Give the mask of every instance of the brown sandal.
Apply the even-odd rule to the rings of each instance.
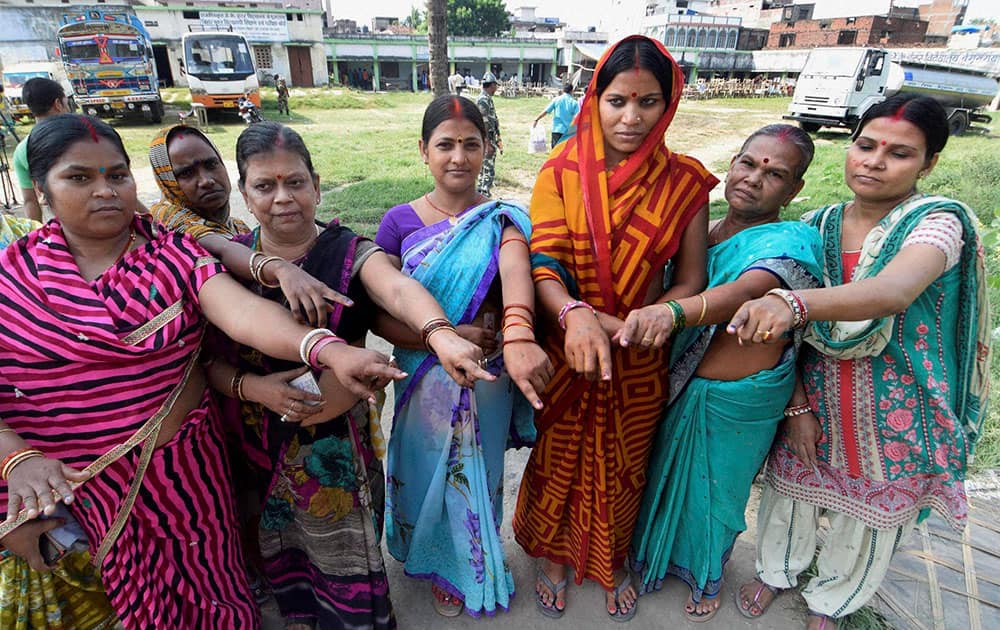
[[[767,610],[777,597],[784,589],[773,587],[756,578],[754,581],[760,584],[752,600],[747,602],[747,607],[744,609],[744,601],[741,593],[746,584],[737,589],[735,593],[735,599],[738,611],[745,617],[752,619],[756,619],[762,616]],[[765,605],[760,603],[760,597],[765,589],[771,592],[772,596],[772,600]],[[759,612],[753,613],[756,608]]]

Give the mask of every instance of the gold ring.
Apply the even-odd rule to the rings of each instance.
[[[762,340],[766,342],[770,338],[772,333],[771,330],[766,330],[762,335]]]

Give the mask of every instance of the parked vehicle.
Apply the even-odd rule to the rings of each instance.
[[[51,79],[61,83],[70,101],[71,110],[74,109],[73,91],[60,62],[56,61],[36,61],[17,63],[4,68],[3,77],[4,96],[7,101],[9,114],[16,118],[29,118],[31,114],[26,104],[22,100],[22,88],[27,81],[33,78],[39,77]]]
[[[249,125],[260,122],[265,120],[259,108],[248,96],[244,95],[239,98],[238,103],[238,112],[241,118]]]
[[[142,117],[151,122],[160,123],[164,113],[150,37],[130,6],[71,6],[62,14],[62,25],[58,32],[59,48],[65,70],[71,84],[76,102],[89,115],[105,117]]]
[[[972,123],[990,124],[992,118],[978,110],[990,104],[998,90],[997,80],[967,68],[892,60],[889,51],[883,49],[843,48],[818,48],[811,51],[797,81],[789,111],[783,118],[797,121],[804,130],[814,132],[823,127],[845,127],[853,129],[868,108],[897,93],[919,93],[936,99],[946,108],[952,135],[962,134]]]
[[[184,67],[193,103],[202,103],[208,112],[217,111],[239,112],[240,97],[248,97],[258,109],[261,105],[258,76],[254,58],[247,40],[242,34],[231,32],[192,32],[182,35],[182,45],[184,53]]]

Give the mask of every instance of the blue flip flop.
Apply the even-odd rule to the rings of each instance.
[[[614,621],[619,622],[628,622],[636,615],[638,600],[634,603],[630,610],[622,612],[623,607],[620,601],[620,596],[628,587],[632,585],[632,579],[631,572],[628,572],[625,578],[614,588],[613,592],[616,609],[614,613],[608,612],[609,617]]]
[[[557,584],[552,581],[540,567],[537,572],[539,580],[553,593],[554,600],[552,605],[547,605],[543,602],[541,593],[536,593],[536,605],[541,613],[547,617],[555,619],[561,618],[565,612],[565,602],[563,608],[556,608],[555,603],[558,598],[558,592],[566,589],[568,584],[568,578],[565,578]]]

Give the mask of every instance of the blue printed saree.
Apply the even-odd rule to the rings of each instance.
[[[430,579],[440,588],[463,601],[470,616],[494,615],[498,607],[507,610],[514,593],[513,579],[505,559],[500,532],[503,492],[503,457],[509,436],[517,446],[534,442],[533,416],[530,406],[504,371],[502,355],[492,358],[486,368],[499,377],[493,382],[479,382],[474,390],[457,386],[431,353],[396,348],[398,366],[411,376],[396,384],[396,412],[388,449],[387,543],[390,554],[404,563],[407,576]],[[530,238],[531,223],[523,207],[492,200],[465,213],[454,227],[445,220],[413,232],[402,243],[402,272],[421,282],[440,303],[450,321],[457,325],[473,321],[498,274],[499,247],[504,226],[511,224]]]

